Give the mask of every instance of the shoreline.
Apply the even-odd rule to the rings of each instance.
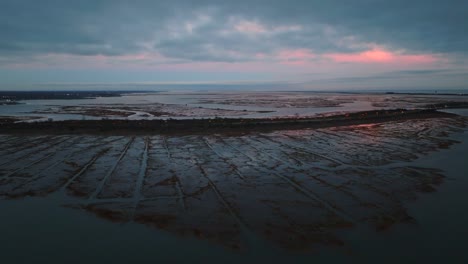
[[[454,117],[459,115],[442,112],[432,109],[416,110],[396,109],[394,110],[380,110],[359,112],[322,117],[310,117],[260,118],[225,118],[203,119],[188,119],[180,120],[174,119],[162,120],[75,120],[20,123],[5,119],[0,120],[0,134],[94,134],[113,135],[167,134],[197,134],[230,133],[239,132],[243,133],[252,132],[263,132],[279,130],[288,130],[345,126],[376,123],[382,123],[392,121],[402,121],[414,119],[422,119],[448,117]]]

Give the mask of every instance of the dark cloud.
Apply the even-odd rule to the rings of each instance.
[[[170,58],[197,61],[240,61],[253,60],[256,53],[272,53],[285,49],[309,49],[316,53],[361,51],[366,48],[362,43],[375,43],[389,48],[413,52],[466,54],[468,50],[468,35],[466,31],[468,12],[468,1],[403,0],[385,1],[381,0],[329,1],[294,0],[284,1],[241,0],[225,3],[221,1],[118,1],[82,0],[78,1],[42,0],[1,0],[0,5],[0,57],[23,56],[53,53],[83,55],[93,55],[100,54],[108,56],[121,55],[143,52],[158,52]],[[242,22],[251,23],[239,28]],[[253,32],[243,32],[250,28]]]

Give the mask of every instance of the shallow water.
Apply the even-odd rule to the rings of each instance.
[[[446,181],[439,187],[435,193],[423,194],[418,200],[405,203],[408,213],[416,219],[417,223],[413,225],[397,225],[388,232],[374,232],[370,230],[354,230],[348,234],[348,238],[353,246],[352,258],[364,263],[467,263],[466,245],[468,244],[468,210],[468,201],[466,191],[468,187],[468,168],[467,164],[468,158],[468,131],[452,137],[462,143],[452,147],[448,150],[444,150],[419,159],[410,165],[417,166],[430,166],[442,169],[447,177]]]
[[[338,229],[337,234],[346,246],[321,247],[320,243],[305,251],[292,251],[272,246],[269,242],[254,236],[245,236],[247,246],[237,251],[202,238],[175,235],[171,229],[149,227],[134,222],[114,223],[96,216],[92,210],[63,207],[62,205],[76,203],[76,199],[62,192],[51,192],[46,198],[23,196],[18,199],[4,199],[0,201],[1,216],[0,221],[0,252],[5,263],[29,263],[35,261],[54,263],[110,262],[114,263],[172,261],[191,263],[205,261],[233,263],[287,262],[308,263],[313,261],[375,263],[453,262],[467,260],[463,251],[468,239],[466,223],[468,219],[468,200],[465,195],[468,185],[466,160],[468,145],[468,132],[451,132],[450,139],[457,139],[462,144],[452,144],[449,149],[432,150],[426,147],[443,142],[439,140],[432,141],[438,130],[453,125],[449,123],[427,130],[425,126],[434,124],[428,122],[419,124],[411,120],[413,128],[396,123],[377,126],[359,126],[352,130],[340,128],[321,129],[317,131],[298,131],[287,134],[303,140],[316,134],[329,139],[320,144],[320,140],[305,144],[321,155],[320,148],[326,148],[337,153],[332,155],[324,153],[329,159],[319,160],[324,168],[335,161],[359,167],[367,167],[363,162],[374,164],[369,169],[385,166],[385,160],[399,167],[415,167],[440,169],[446,177],[442,185],[437,187],[437,192],[426,193],[416,192],[417,200],[400,199],[407,213],[414,219],[415,223],[399,223],[384,231],[378,231],[364,221],[350,229]],[[284,148],[274,148],[258,145],[255,140],[265,141],[265,136],[277,141],[285,132],[268,134],[270,135],[227,138],[223,139],[248,155],[255,155],[262,166],[271,166],[286,176],[300,176],[290,169],[268,160],[266,154],[255,152],[255,148],[263,148],[266,153],[284,161],[284,151],[292,147],[299,147],[296,141],[284,141]],[[181,152],[174,152],[172,158],[185,155],[193,149],[200,149],[196,138],[185,137],[179,138],[168,139],[174,151],[180,148]],[[415,159],[408,157],[411,162],[397,159],[405,150],[404,146],[426,151]],[[209,153],[202,151],[203,155],[195,155],[193,159],[182,162],[184,166],[202,159],[213,160]],[[101,198],[118,194],[121,183],[106,191],[104,184]],[[231,161],[249,165],[240,171],[247,174],[250,165],[237,156],[229,156]],[[325,147],[336,134],[343,138],[341,144]],[[406,137],[407,133],[393,133],[393,130],[418,132],[418,138]],[[157,153],[162,150],[149,149],[149,160],[153,158],[162,159]],[[14,163],[2,164],[3,171],[15,171]],[[213,180],[219,187],[220,192],[230,192],[223,185],[223,181]],[[349,144],[348,149],[353,152],[340,152],[339,147],[344,143]],[[41,190],[50,184],[46,182],[30,188]],[[215,138],[207,137],[213,148],[219,143]],[[36,163],[37,170],[51,164],[53,160],[46,164]],[[406,142],[398,146],[389,145],[389,139],[394,138],[393,143]],[[400,155],[394,156],[387,149],[400,150]],[[213,164],[203,163],[207,173]],[[277,193],[270,196],[273,200],[283,196]],[[347,207],[347,212],[353,214],[360,212]],[[301,162],[311,157],[295,156]],[[81,147],[87,146],[86,140],[80,140]],[[122,162],[129,162],[133,159],[131,155]],[[282,183],[277,191],[285,190]],[[220,152],[221,155],[230,155],[229,152]],[[382,151],[384,160],[378,158]],[[131,144],[143,144],[142,140]],[[29,172],[37,171],[32,166]],[[295,168],[289,160],[289,167]],[[119,180],[117,173],[113,179]],[[385,148],[375,147],[384,144]],[[18,158],[3,156],[8,159]]]
[[[71,120],[110,118],[119,119],[144,119],[167,118],[183,119],[190,118],[237,117],[259,118],[264,117],[305,116],[341,112],[365,111],[378,109],[399,108],[405,108],[409,109],[437,102],[455,101],[466,100],[463,96],[410,95],[380,94],[366,94],[322,93],[298,92],[244,92],[240,93],[224,92],[198,93],[188,92],[174,92],[170,93],[153,93],[125,94],[120,97],[99,97],[95,99],[67,100],[33,100],[23,101],[16,105],[0,105],[0,116],[26,116],[43,117],[39,120],[46,120],[50,118],[54,120]],[[86,114],[84,110],[101,110],[103,109],[130,112],[128,117],[100,114],[93,116]],[[163,112],[162,116],[153,116],[150,111]],[[65,107],[77,106],[71,111]]]
[[[457,122],[438,120],[412,121],[325,129],[289,131],[225,137],[219,135],[168,137],[166,145],[161,143],[162,136],[152,135],[147,142],[144,137],[129,138],[82,136],[47,136],[16,137],[12,135],[0,135],[0,178],[9,177],[14,181],[1,181],[0,216],[0,256],[3,263],[29,263],[34,262],[57,263],[128,263],[134,261],[142,263],[167,262],[196,263],[202,262],[245,263],[303,263],[320,262],[394,263],[435,262],[468,263],[465,247],[468,243],[468,200],[465,195],[468,188],[468,131]],[[206,236],[181,234],[180,229],[191,222],[178,222],[179,226],[161,226],[161,219],[142,218],[136,221],[126,219],[173,207],[171,202],[156,203],[152,200],[140,207],[142,211],[127,211],[128,205],[135,206],[134,194],[152,197],[162,194],[178,202],[181,197],[189,197],[184,206],[198,208],[191,217],[196,226],[206,227]],[[70,101],[66,100],[30,102],[26,105],[8,106],[12,114],[51,106],[105,103],[113,104],[176,103],[198,106],[201,99],[219,97],[219,95],[172,95],[129,95],[125,97]],[[361,217],[368,214],[375,215],[377,210],[353,204],[348,206],[340,191],[315,186],[303,178],[305,174],[330,183],[339,184],[348,192],[377,205],[395,206],[411,217],[412,221],[398,221],[385,230],[377,231],[375,222]],[[299,237],[295,231],[304,229],[311,220],[325,218],[327,210],[342,216],[335,208],[342,208],[344,213],[360,220],[351,228],[343,228],[316,226],[342,241],[343,245],[328,245],[321,236],[306,248],[290,250]],[[241,216],[252,232],[236,227],[237,231],[214,241],[210,234],[225,231],[211,227],[225,228],[232,219],[225,218],[207,225],[203,220],[216,218],[202,205],[213,205],[215,209],[226,205],[196,202],[217,200],[216,192]],[[290,107],[271,113],[259,113],[250,115],[293,114],[301,109],[309,113],[323,113],[327,111],[362,110],[372,107],[371,101],[360,98],[339,107],[312,108],[308,109]],[[181,195],[175,180],[159,181],[158,177],[170,177],[174,171],[185,180],[185,192],[191,188],[205,190],[205,182],[197,181],[197,176],[206,175],[218,191]],[[90,169],[69,183],[71,192],[65,192],[63,178],[69,177],[79,164],[86,163],[99,149],[113,147]],[[281,223],[294,232],[290,240],[283,237],[272,238],[262,235],[270,215],[272,224]],[[436,192],[423,193],[427,182],[409,177],[416,171],[430,180],[437,180],[439,172],[445,176],[442,185],[434,184]],[[355,171],[373,172],[382,178],[402,177],[400,181],[387,185],[367,180]],[[381,191],[395,190],[397,201],[383,199],[369,193],[362,183],[367,183]],[[142,195],[128,186],[138,186],[140,164],[147,164],[147,181],[141,181]],[[260,206],[251,201],[258,195],[249,185],[270,191]],[[220,103],[209,107],[218,108],[259,110],[254,106],[240,106]],[[305,205],[298,196],[310,191],[321,195]],[[238,233],[242,234],[239,240],[240,250],[226,247]],[[314,211],[322,213],[312,216],[300,213],[317,203],[321,205]],[[234,180],[230,165],[236,165],[244,180]],[[86,207],[91,203],[79,193],[87,193],[94,202],[101,200],[100,207]],[[298,225],[291,226],[277,215],[283,215],[298,221]],[[120,165],[115,162],[126,145],[122,142],[128,142],[128,154],[123,155]],[[105,204],[105,199],[120,202],[119,206]],[[463,110],[446,110],[467,116],[468,112]],[[269,211],[262,205],[271,205],[276,202],[278,206]],[[276,172],[276,180],[268,179],[268,172]],[[38,177],[30,184],[22,184],[29,177]],[[288,206],[285,196],[299,203]],[[223,208],[218,213],[221,217],[231,214]],[[88,146],[93,149],[70,155],[70,151],[87,150]],[[321,198],[337,207],[329,208]],[[250,184],[237,190],[236,184]],[[281,235],[281,225],[274,232]],[[283,214],[270,214],[278,209]],[[101,180],[108,175],[108,184]],[[182,220],[184,213],[175,213]],[[145,162],[144,148],[148,144]],[[409,184],[409,191],[401,191]],[[73,147],[60,149],[68,144]],[[82,118],[78,115],[69,118]]]

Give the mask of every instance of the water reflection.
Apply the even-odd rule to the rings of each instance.
[[[240,250],[246,248],[250,237],[266,240],[278,247],[294,250],[308,250],[320,245],[344,245],[338,231],[363,224],[382,231],[398,223],[414,223],[413,219],[402,205],[403,201],[415,199],[420,192],[432,192],[444,179],[443,172],[436,169],[412,166],[410,162],[421,156],[456,143],[446,135],[459,131],[467,124],[462,118],[442,118],[438,119],[388,123],[375,126],[360,126],[253,134],[238,136],[212,135],[182,136],[97,136],[87,135],[35,136],[21,137],[1,134],[0,196],[17,199],[26,196],[44,196],[53,193],[62,193],[68,197],[65,206],[85,210],[105,219],[117,222],[134,221],[182,236],[199,238]]]

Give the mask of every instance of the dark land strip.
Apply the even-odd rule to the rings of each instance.
[[[179,120],[173,119],[161,120],[77,120],[34,122],[17,122],[0,120],[0,133],[9,134],[93,134],[116,135],[166,134],[187,134],[235,133],[264,132],[288,129],[323,128],[375,123],[382,123],[392,121],[402,121],[416,119],[455,117],[455,114],[440,112],[434,109],[414,110],[397,109],[395,110],[384,110],[368,111],[335,115],[331,116],[307,117],[256,118],[225,118],[203,119],[191,119]]]

